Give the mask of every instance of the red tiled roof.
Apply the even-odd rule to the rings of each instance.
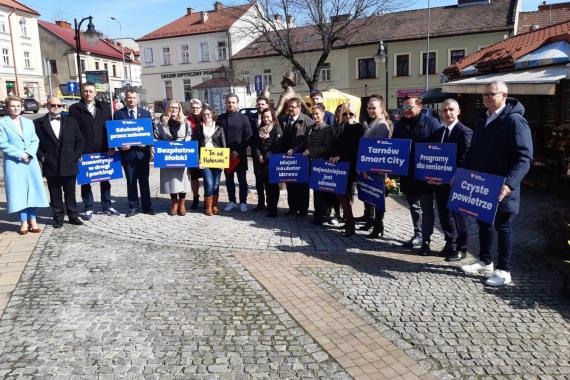
[[[570,42],[570,21],[562,23],[530,32],[514,36],[482,49],[465,57],[455,64],[450,66],[443,70],[444,75],[457,76],[464,69],[471,65],[475,65],[480,73],[512,68],[516,60],[537,49],[547,43],[563,40]]]
[[[519,34],[531,31],[533,27],[537,26],[541,28],[567,21],[570,21],[570,3],[565,3],[561,4],[553,4],[552,9],[541,6],[538,11],[526,12],[520,12],[517,33]]]
[[[430,37],[437,37],[499,31],[509,31],[513,29],[513,14],[517,0],[491,0],[491,2],[477,5],[463,6],[456,5],[430,8]],[[427,8],[407,11],[388,13],[354,21],[351,25],[347,40],[335,43],[335,48],[346,46],[375,43],[381,40],[388,41],[398,41],[425,38],[427,29]],[[322,50],[322,43],[314,26],[308,26],[291,29],[294,52]],[[233,56],[234,59],[258,57],[278,54],[264,40],[264,36],[260,38]]]
[[[94,46],[89,45],[83,35],[80,36],[81,46],[81,50],[85,52],[89,52],[96,55],[122,60],[122,54],[115,47],[101,39],[97,40]],[[75,47],[75,31],[72,29],[64,28],[52,23],[41,20],[38,20],[38,24],[45,29],[63,40],[72,47]],[[126,60],[130,60],[127,56]]]
[[[36,11],[14,0],[0,0],[0,6],[5,6],[14,9],[33,14],[34,15],[39,16],[40,14]]]
[[[251,3],[233,7],[222,7],[216,10],[207,11],[207,18],[205,22],[201,22],[201,12],[193,12],[184,16],[149,33],[138,39],[137,41],[142,41],[166,38],[216,32],[228,30],[231,25],[251,8]]]

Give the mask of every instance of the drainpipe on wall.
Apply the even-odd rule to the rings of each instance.
[[[15,82],[16,96],[20,97],[19,84],[19,80],[16,62],[15,48],[14,41],[14,36],[12,28],[12,15],[16,14],[16,10],[14,7],[13,10],[9,13],[8,17],[10,36],[11,46],[12,50],[13,68],[14,66]]]

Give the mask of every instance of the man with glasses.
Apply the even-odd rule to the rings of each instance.
[[[138,194],[140,189],[141,204],[143,213],[151,215],[155,215],[151,201],[149,181],[149,163],[151,155],[151,146],[138,145],[136,146],[124,146],[120,148],[121,162],[124,170],[127,183],[127,190],[129,209],[125,216],[130,217],[136,215],[139,208],[139,199]],[[151,114],[146,110],[138,106],[139,102],[137,90],[129,89],[126,93],[126,106],[118,110],[114,115],[114,120],[139,119],[152,119]]]
[[[106,121],[112,120],[111,109],[110,104],[100,101],[96,99],[97,93],[95,83],[87,82],[82,84],[82,98],[79,102],[72,105],[69,110],[70,115],[78,124],[83,136],[85,143],[84,154],[95,153],[106,153],[113,155],[116,150],[109,150],[108,147]],[[111,185],[109,181],[100,181],[101,203],[103,213],[107,215],[120,215],[118,211],[111,207]],[[89,220],[93,217],[94,201],[91,184],[81,185],[81,195],[85,209],[83,216],[84,220]]]
[[[431,236],[433,232],[434,224],[434,193],[431,185],[424,181],[420,181],[414,180],[413,171],[414,165],[410,163],[408,171],[408,176],[401,177],[400,187],[406,198],[409,204],[414,231],[413,236],[407,245],[413,249],[420,248],[420,255],[426,256],[431,254],[430,246]],[[422,103],[420,97],[404,97],[403,106],[403,118],[396,123],[392,138],[412,140],[410,157],[414,157],[415,144],[419,142],[428,142],[438,129],[442,127],[440,123],[435,119],[421,112],[422,108]]]
[[[500,201],[493,225],[478,220],[480,249],[479,260],[475,264],[461,266],[461,270],[469,274],[492,274],[486,281],[486,285],[493,286],[500,286],[511,283],[512,235],[512,223],[519,211],[520,203],[520,184],[529,169],[533,154],[533,147],[530,129],[524,116],[524,106],[516,99],[508,97],[508,86],[503,82],[492,82],[486,88],[483,98],[483,103],[487,110],[481,116],[475,128],[467,161],[468,167],[473,170],[504,176],[506,180],[499,197]],[[491,252],[496,229],[498,236],[498,265],[495,269]]]
[[[60,116],[64,106],[57,97],[50,97],[47,102],[48,114],[34,121],[36,132],[39,139],[38,158],[42,165],[43,173],[47,180],[48,189],[50,196],[50,204],[53,214],[53,228],[62,228],[66,210],[69,219],[69,223],[75,225],[82,225],[83,223],[78,217],[75,191],[76,177],[78,170],[77,164],[81,157],[84,147],[84,141],[79,127],[74,119]]]

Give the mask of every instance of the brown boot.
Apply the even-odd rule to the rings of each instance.
[[[212,206],[213,202],[213,196],[206,196],[208,197],[204,197],[204,214],[210,216],[214,215],[213,214]]]
[[[178,215],[181,216],[185,216],[187,211],[186,212],[185,203],[185,198],[180,197],[180,198],[178,201]]]
[[[171,207],[168,213],[171,216],[173,216],[177,214],[178,210],[178,200],[176,199],[172,199],[171,197]]]
[[[218,215],[219,213],[218,205],[218,201],[219,195],[214,195],[212,201],[212,212],[214,215]]]

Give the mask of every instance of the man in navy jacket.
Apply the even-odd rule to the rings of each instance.
[[[468,167],[473,170],[504,176],[506,180],[499,197],[499,206],[493,225],[478,221],[480,249],[479,261],[473,264],[460,267],[465,273],[477,274],[494,273],[487,279],[486,284],[492,286],[501,286],[511,282],[512,233],[512,222],[519,212],[520,198],[520,183],[529,170],[533,154],[533,147],[530,129],[526,120],[523,116],[525,108],[516,99],[507,97],[508,93],[508,86],[502,82],[492,82],[486,88],[483,98],[483,102],[487,110],[481,117],[476,126],[472,140],[471,148],[467,161]],[[495,229],[498,233],[498,264],[495,270],[491,253]]]
[[[433,190],[432,186],[424,181],[420,181],[414,180],[413,173],[414,164],[409,164],[408,176],[403,176],[400,180],[401,190],[405,195],[409,204],[414,230],[414,234],[408,245],[412,248],[421,248],[420,254],[426,256],[430,254],[430,242],[434,226],[434,213]],[[405,97],[403,103],[403,110],[404,117],[396,123],[392,138],[404,139],[408,139],[412,140],[410,157],[414,157],[414,147],[416,142],[430,142],[431,138],[438,129],[442,127],[438,120],[421,112],[422,108],[421,98],[413,97]]]
[[[127,218],[135,215],[139,207],[139,202],[137,184],[140,190],[142,209],[143,213],[153,215],[155,214],[152,208],[149,184],[149,163],[151,155],[151,146],[124,146],[120,148],[121,162],[124,170],[127,183],[127,190],[129,209],[126,214]],[[126,106],[114,113],[114,120],[137,119],[152,119],[151,114],[146,110],[138,106],[138,94],[135,90],[131,89],[126,92]]]
[[[434,188],[439,217],[446,243],[444,249],[440,252],[440,256],[444,256],[446,261],[458,261],[465,258],[467,249],[467,223],[464,215],[447,209],[447,204],[451,188],[449,184],[434,184]],[[457,167],[464,167],[466,158],[470,148],[473,133],[471,129],[462,124],[458,119],[460,112],[459,104],[453,99],[447,99],[442,102],[441,111],[442,122],[444,127],[437,130],[434,135],[432,141],[436,143],[447,143],[456,144]]]

